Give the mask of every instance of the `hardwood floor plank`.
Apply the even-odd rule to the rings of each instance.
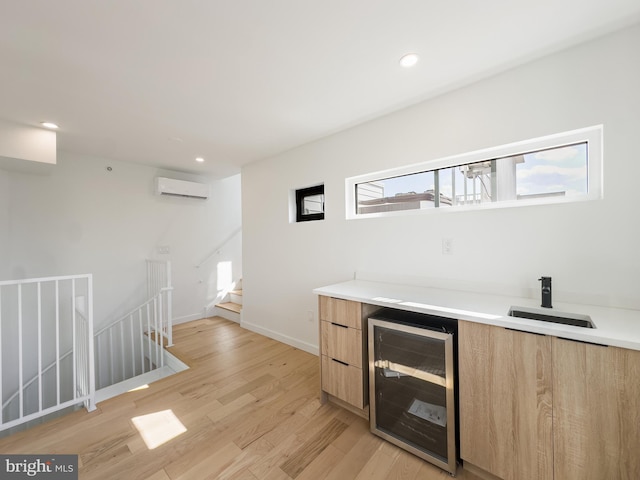
[[[229,442],[222,447],[206,457],[206,458],[193,466],[180,475],[175,477],[169,477],[173,480],[183,480],[213,478],[217,478],[220,473],[227,468],[242,451],[233,442]]]
[[[343,460],[345,454],[330,444],[314,459],[307,466],[298,476],[295,480],[324,480],[326,477],[336,464]]]
[[[245,471],[249,471],[250,466],[256,463],[273,449],[273,445],[263,439],[260,439],[253,443],[247,448],[243,449],[241,454],[237,456],[233,463],[227,467],[224,471],[219,474],[216,478],[226,480],[240,476],[246,475]]]
[[[375,453],[364,466],[355,478],[355,480],[382,480],[386,478],[392,467],[399,452],[395,452],[391,449],[385,449],[385,444],[381,443]]]
[[[246,393],[250,393],[266,384],[275,382],[276,377],[270,374],[265,374],[253,380],[245,383],[227,394],[218,398],[217,400],[224,405],[240,397]]]
[[[267,408],[260,410],[260,420],[256,421],[257,414],[249,418],[245,424],[248,428],[239,427],[243,431],[233,439],[237,445],[243,448],[249,445],[262,436],[270,432],[295,413],[296,409],[301,407],[304,403],[308,402],[310,397],[308,395],[305,395],[290,399],[285,396],[283,398],[284,402],[280,402]]]
[[[280,466],[281,470],[294,479],[334,440],[347,428],[348,425],[336,419],[332,419],[327,426],[317,433],[306,442],[285,462]]]
[[[419,480],[418,473],[424,461],[416,456],[401,450],[396,458],[392,467],[385,478],[385,480]]]
[[[263,480],[292,480],[291,478],[279,469],[277,469],[270,472],[270,474]]]
[[[174,345],[170,350],[191,368],[151,384],[146,389],[130,392],[100,403],[94,412],[78,411],[0,440],[0,453],[44,454],[67,453],[79,455],[79,472],[81,480],[183,480],[218,479],[241,480],[350,480],[358,478],[377,478],[387,480],[445,480],[448,474],[371,434],[367,421],[330,403],[320,404],[318,357],[244,329],[237,324],[218,317],[213,317],[175,326]],[[153,449],[148,447],[131,419],[169,409],[186,430]],[[460,468],[457,480],[479,480]]]
[[[159,471],[147,478],[147,480],[171,480],[169,476],[167,474],[164,469],[159,470]]]
[[[377,449],[382,440],[368,433],[365,435],[361,436],[348,452],[346,452],[342,460],[336,464],[326,477],[327,480],[339,480],[354,479],[366,464]]]
[[[259,460],[255,462],[248,468],[255,477],[260,479],[268,477],[274,469],[279,469],[280,465],[288,459],[291,453],[296,450],[301,443],[294,433],[286,437],[280,437],[280,440],[274,444],[265,438],[265,440],[274,446],[271,450]]]
[[[348,453],[354,446],[361,437],[366,436],[370,434],[368,421],[361,418],[356,418],[349,426],[341,436],[333,442],[333,446],[344,453]]]
[[[259,479],[252,474],[249,470],[245,469],[245,470],[240,471],[233,475],[229,477],[228,476],[228,480],[268,480],[266,479]],[[289,480],[287,477],[286,479],[282,479],[283,480]],[[280,480],[280,479],[276,479],[276,480]]]
[[[231,442],[216,430],[212,429],[203,431],[199,434],[196,434],[189,443],[194,447],[190,449],[182,449],[182,455],[173,455],[169,461],[163,460],[164,468],[167,473],[172,479],[180,476],[192,467],[204,461],[210,457],[214,457]],[[182,442],[187,442],[185,438]]]
[[[226,405],[216,404],[216,402],[211,402],[212,410],[206,415],[212,423],[216,423],[222,419],[227,417],[235,412],[239,411],[248,405],[256,402],[256,398],[249,394],[246,394],[236,399],[232,402]]]

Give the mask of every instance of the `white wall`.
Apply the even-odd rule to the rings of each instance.
[[[15,159],[25,160],[50,164],[56,164],[56,153],[57,137],[55,131],[45,129],[22,125],[0,119],[0,156]]]
[[[9,189],[8,174],[0,169],[0,225],[4,226],[8,225],[9,213]],[[8,232],[7,228],[0,228],[0,252],[4,252],[8,257],[11,253],[8,250],[9,247]],[[6,266],[4,262],[0,261],[0,278],[5,278],[5,272],[4,270]]]
[[[318,332],[316,299],[310,290],[316,287],[349,279],[358,271],[372,272],[376,278],[421,277],[427,283],[437,280],[446,286],[499,292],[503,288],[537,295],[540,275],[553,276],[555,299],[634,308],[640,308],[640,224],[637,203],[640,169],[637,138],[640,127],[640,64],[638,56],[640,25],[541,59],[417,105],[243,168],[242,177],[244,242],[243,249],[244,274],[243,325],[311,351],[317,351]],[[344,181],[347,177],[599,124],[604,124],[604,200],[582,203],[345,221]],[[324,221],[293,224],[288,223],[288,191],[324,181],[327,213]],[[444,237],[453,239],[453,255],[442,255],[441,241]]]
[[[167,258],[172,260],[174,293],[173,313],[178,321],[202,317],[206,304],[216,295],[216,264],[213,260],[197,270],[196,266],[241,224],[240,175],[211,183],[211,196],[207,201],[154,195],[154,178],[159,175],[187,179],[195,178],[143,166],[80,156],[59,152],[57,165],[46,174],[32,174],[16,171],[0,170],[0,270],[2,280],[45,276],[90,273],[94,275],[94,308],[96,325],[111,321],[138,305],[146,298],[146,275],[145,258]],[[241,271],[239,248],[227,245],[237,269]],[[158,255],[157,246],[170,246],[170,255]]]

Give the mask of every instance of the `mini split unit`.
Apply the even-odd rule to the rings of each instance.
[[[163,195],[180,196],[185,197],[207,199],[209,196],[209,186],[205,184],[194,182],[161,177],[156,177],[156,194]]]

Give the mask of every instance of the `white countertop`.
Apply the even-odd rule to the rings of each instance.
[[[506,314],[511,306],[539,308],[539,301],[528,298],[505,296],[394,284],[361,280],[353,280],[314,289],[312,293],[386,307],[464,320],[593,343],[614,346],[636,350],[640,350],[640,311],[596,306],[554,302],[553,309],[542,309],[544,313],[557,314],[562,312],[589,315],[596,328],[593,329],[533,320],[511,317]]]

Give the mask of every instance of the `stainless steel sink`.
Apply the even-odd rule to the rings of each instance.
[[[590,317],[586,315],[562,312],[555,312],[551,310],[544,310],[526,307],[511,306],[507,315],[514,317],[550,322],[587,328],[596,328]]]

